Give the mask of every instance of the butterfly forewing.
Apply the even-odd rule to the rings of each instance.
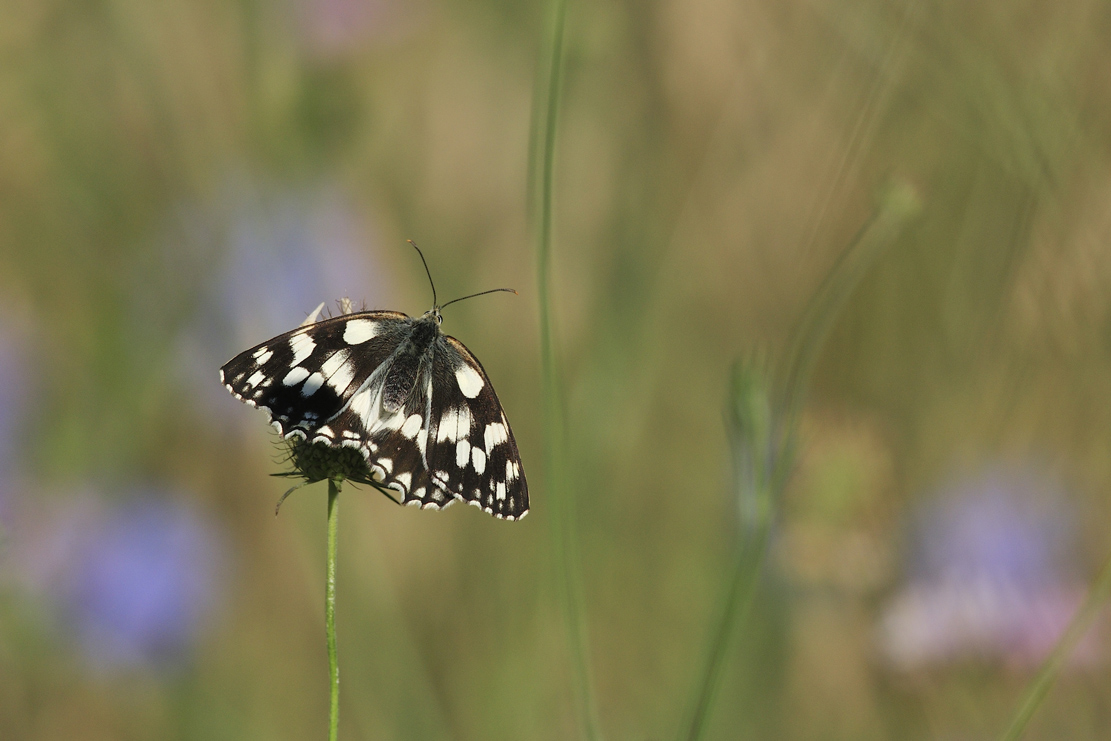
[[[223,366],[220,379],[236,398],[266,411],[282,437],[293,435],[339,439],[325,422],[344,408],[374,373],[392,354],[404,337],[408,316],[397,312],[377,311],[334,317],[287,332],[240,354]]]

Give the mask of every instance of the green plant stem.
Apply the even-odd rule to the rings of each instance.
[[[338,496],[341,488],[335,481],[328,479],[327,549],[325,611],[327,645],[330,679],[330,702],[329,741],[338,741],[339,696],[339,676],[335,622],[336,557],[337,549],[338,511]]]
[[[529,179],[530,204],[536,228],[538,297],[540,326],[542,399],[546,435],[545,480],[551,512],[550,532],[557,569],[556,590],[561,603],[574,681],[574,694],[583,737],[592,741],[601,738],[592,693],[577,559],[574,509],[566,479],[567,468],[563,406],[552,327],[550,279],[552,228],[552,209],[556,136],[562,77],[566,0],[553,0],[549,25],[547,66],[538,79],[530,138],[530,166],[533,170]]]
[[[1021,737],[1034,713],[1043,701],[1064,664],[1079,641],[1083,638],[1100,608],[1111,594],[1111,553],[1102,566],[1085,601],[1077,611],[1063,635],[1028,686],[1007,730],[1000,737],[1001,741],[1016,741]]]
[[[730,583],[725,590],[726,596],[707,651],[694,705],[684,726],[686,741],[696,741],[703,736],[709,711],[714,702],[732,639],[752,603],[766,552],[766,545],[770,530],[770,522],[765,518],[754,537],[742,543],[739,547]]]

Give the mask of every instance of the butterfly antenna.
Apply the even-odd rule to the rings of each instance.
[[[436,291],[432,277],[426,261],[424,255],[414,241],[408,238],[407,242],[414,247],[420,256],[423,263],[433,291],[433,305],[437,306]]]
[[[515,295],[519,295],[516,290],[509,288],[498,288],[477,293],[455,299],[446,303],[440,307],[442,309],[453,303],[471,298],[496,292],[509,292]]]

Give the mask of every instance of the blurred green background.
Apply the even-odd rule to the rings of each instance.
[[[729,647],[707,739],[987,739],[1005,729],[1023,690],[1087,591],[1111,538],[1111,6],[1104,2],[879,2],[664,0],[570,4],[556,168],[553,305],[567,415],[569,468],[595,706],[607,739],[678,739],[742,528],[724,416],[731,365],[740,358],[782,358],[835,262],[886,212],[892,188],[914,200],[825,315],[799,429],[798,466],[776,506],[770,549],[753,606]],[[508,285],[522,294],[469,301],[449,308],[444,327],[480,356],[512,421],[532,487],[532,516],[510,525],[461,506],[439,513],[397,508],[373,491],[346,488],[340,533],[339,618],[343,739],[562,739],[579,737],[544,483],[534,237],[527,218],[529,135],[546,8],[539,4],[340,0],[107,2],[3,1],[0,14],[0,739],[299,739],[324,737],[327,696],[323,627],[324,485],[297,492],[275,519],[280,451],[260,414],[233,400],[217,382],[217,368],[237,352],[296,325],[320,302],[340,298],[419,315],[431,297],[409,237],[425,249],[442,298]],[[1031,723],[1028,738],[1106,739],[1111,722],[1109,627],[1100,617]]]

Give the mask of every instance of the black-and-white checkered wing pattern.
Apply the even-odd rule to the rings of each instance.
[[[514,436],[499,400],[481,364],[460,341],[444,335],[432,364],[432,417],[427,454],[428,468],[432,486],[498,517],[516,520],[528,512],[527,485]]]
[[[357,391],[371,381],[409,333],[407,325],[411,318],[399,312],[379,311],[334,317],[287,332],[238,355],[220,369],[221,381],[236,398],[268,413],[272,425],[284,439],[293,436],[328,442],[341,442],[345,439],[363,441],[366,430],[357,429],[336,431],[328,422],[348,404]]]
[[[518,519],[528,512],[527,486],[514,438],[499,401],[480,363],[460,342],[439,332],[439,314],[434,310],[417,319],[396,312],[380,311],[343,315],[293,330],[240,354],[221,369],[221,380],[236,398],[268,412],[273,425],[283,438],[297,436],[316,442],[355,448],[365,456],[374,480],[403,494],[403,503],[441,509],[460,499],[502,519]]]

